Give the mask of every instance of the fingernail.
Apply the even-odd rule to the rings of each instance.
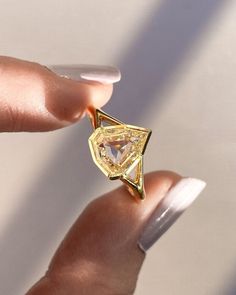
[[[191,178],[183,178],[169,191],[153,213],[148,221],[146,226],[138,242],[138,245],[142,251],[146,252],[170,227],[177,219],[191,204],[197,197],[205,187],[206,183],[202,180]]]
[[[51,65],[53,66],[48,66],[48,68],[57,74],[64,77],[79,81],[92,81],[99,82],[105,84],[112,84],[117,82],[121,80],[121,75],[120,71],[116,68],[111,66],[89,65]]]

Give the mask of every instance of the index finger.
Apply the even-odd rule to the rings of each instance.
[[[81,118],[89,105],[99,108],[103,106],[109,99],[112,93],[112,83],[119,81],[120,77],[120,73],[116,68],[100,66],[86,66],[82,65],[74,68],[74,72],[77,73],[77,77],[71,76],[77,80],[69,79],[59,75],[46,67],[39,64],[8,57],[0,57],[0,132],[19,131],[48,131],[64,127],[73,123]],[[64,74],[67,70],[70,78],[70,67],[64,68]]]

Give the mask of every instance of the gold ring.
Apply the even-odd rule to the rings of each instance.
[[[93,160],[100,170],[111,180],[118,179],[125,183],[131,195],[143,200],[145,196],[143,173],[143,156],[148,142],[151,135],[151,130],[148,129],[126,124],[98,109],[91,107],[88,110],[88,114],[90,118],[94,131],[88,140]]]

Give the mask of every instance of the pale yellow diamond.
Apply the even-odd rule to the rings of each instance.
[[[143,154],[150,134],[150,130],[129,125],[117,125],[113,126],[105,126],[98,127],[90,137],[89,139],[89,143],[92,155],[94,160],[97,165],[109,178],[114,179],[124,174],[127,170],[138,157]]]

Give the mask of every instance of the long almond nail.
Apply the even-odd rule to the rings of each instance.
[[[117,82],[120,81],[121,77],[120,71],[116,68],[111,66],[89,65],[51,65],[53,66],[48,66],[48,68],[57,74],[64,77],[79,81],[92,81],[99,82],[105,84],[112,84]]]
[[[153,213],[148,221],[146,226],[138,242],[138,246],[145,252],[162,236],[177,219],[191,204],[197,197],[205,187],[206,183],[202,180],[191,178],[183,178],[170,190],[161,202]]]

